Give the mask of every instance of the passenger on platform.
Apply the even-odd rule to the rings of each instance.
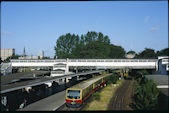
[[[19,109],[23,109],[26,105],[26,101],[27,102],[24,98],[24,101],[20,104]]]
[[[4,111],[8,111],[7,98],[6,96],[5,96],[1,98],[1,110]]]

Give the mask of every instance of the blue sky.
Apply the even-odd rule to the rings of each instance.
[[[62,2],[57,1],[55,2],[1,2],[1,48],[15,48],[16,54],[22,54],[25,45],[27,55],[32,55],[36,56],[40,50],[44,50],[45,56],[53,57],[55,53],[54,48],[57,38],[61,35],[68,33],[85,34],[89,31],[101,32],[105,35],[108,35],[110,39],[113,44],[122,46],[126,51],[133,50],[137,52],[141,52],[145,48],[152,48],[156,50],[156,51],[168,47],[168,1],[113,1],[84,1],[68,2],[66,1]]]

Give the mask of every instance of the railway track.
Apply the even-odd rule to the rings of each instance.
[[[121,87],[117,89],[115,96],[113,100],[112,110],[125,110],[126,108],[125,96],[128,91],[129,87],[131,84],[131,80],[125,80],[123,84],[121,85],[123,86],[119,86]]]
[[[67,107],[66,104],[64,104],[55,111],[80,111],[82,108],[82,106],[78,108],[75,108]]]

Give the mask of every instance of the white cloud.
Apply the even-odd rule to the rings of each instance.
[[[144,21],[147,22],[150,20],[150,16],[146,16]]]
[[[159,30],[159,27],[153,27],[149,30],[152,32],[156,32],[155,31]]]

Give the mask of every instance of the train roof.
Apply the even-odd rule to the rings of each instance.
[[[109,76],[107,75],[99,75],[99,76],[92,78],[88,80],[83,81],[80,83],[69,88],[67,89],[83,89],[87,87],[93,83],[106,76]]]

